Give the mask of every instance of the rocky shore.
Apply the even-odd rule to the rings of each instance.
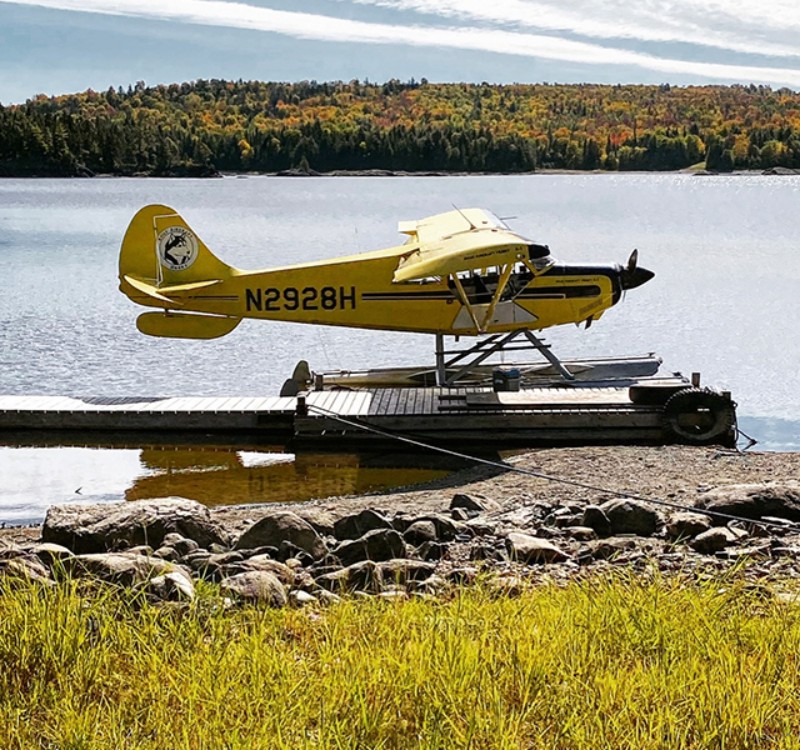
[[[533,451],[507,459],[513,467],[570,481],[570,485],[512,471],[477,466],[429,486],[409,491],[307,502],[211,509],[181,497],[95,505],[52,506],[40,528],[13,528],[0,531],[0,579],[27,578],[50,586],[65,575],[134,588],[153,601],[192,601],[199,580],[216,582],[229,602],[260,602],[274,607],[328,604],[347,593],[395,598],[419,594],[437,596],[476,580],[507,594],[543,580],[562,581],[611,570],[702,576],[718,573],[747,561],[746,576],[779,578],[800,576],[800,453],[739,453],[718,449],[669,446],[568,448]]]

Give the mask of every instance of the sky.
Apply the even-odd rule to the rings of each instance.
[[[130,85],[143,80],[149,85],[213,78],[275,81],[427,79],[433,82],[667,83],[674,85],[751,83],[800,89],[800,4],[795,0],[517,0],[121,0],[0,0],[0,104],[20,103],[38,94],[52,95]]]

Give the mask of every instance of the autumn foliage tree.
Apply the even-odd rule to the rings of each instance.
[[[609,170],[676,170],[698,165],[719,171],[776,167],[800,168],[800,93],[761,86],[671,87],[667,86],[433,84],[423,81],[274,83],[212,80],[148,87],[142,81],[131,87],[53,97],[38,96],[20,105],[0,106],[0,175],[73,175],[103,173],[127,175],[206,175],[220,171],[345,170],[403,170],[417,172],[527,172],[539,169]]]

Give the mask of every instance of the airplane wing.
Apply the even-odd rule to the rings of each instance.
[[[489,212],[479,209],[466,209],[444,213],[414,222],[401,222],[398,230],[410,236],[407,244],[415,246],[402,256],[393,277],[394,282],[400,282],[448,274],[516,262],[526,257],[530,241],[513,232],[498,218]]]
[[[495,228],[508,230],[507,226],[496,216],[490,212],[480,209],[470,209],[456,210],[439,214],[419,220],[398,222],[398,232],[409,235],[409,243],[427,244],[450,237],[456,234],[467,232],[477,229]]]

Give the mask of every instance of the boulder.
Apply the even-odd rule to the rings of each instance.
[[[689,544],[695,551],[704,554],[713,554],[722,550],[728,546],[735,544],[738,540],[738,535],[725,527],[716,527],[701,533],[691,540]]]
[[[381,571],[377,564],[370,560],[359,562],[338,570],[322,574],[315,579],[317,585],[326,591],[336,593],[354,590],[376,592],[381,590],[383,586],[383,580]]]
[[[698,513],[688,512],[679,512],[672,515],[667,522],[665,529],[668,538],[673,540],[684,539],[690,539],[710,529],[712,525],[710,518],[706,515]]]
[[[437,533],[436,526],[433,521],[427,520],[413,522],[405,531],[403,537],[406,541],[415,546],[418,546],[427,542],[433,542],[437,541]]]
[[[271,573],[276,576],[280,582],[287,586],[292,586],[295,584],[296,574],[292,568],[285,564],[271,558],[266,555],[257,555],[239,562],[232,563],[225,569],[228,574],[251,571],[266,571]]]
[[[334,536],[340,541],[357,539],[370,531],[381,529],[389,529],[393,528],[389,519],[384,515],[376,510],[368,509],[364,509],[358,513],[346,516],[337,520],[334,524]]]
[[[152,577],[165,574],[173,571],[175,566],[158,558],[123,552],[124,553],[93,553],[78,555],[65,561],[65,567],[70,574],[79,578],[87,577],[121,585],[126,587],[141,583]]]
[[[392,529],[375,529],[354,540],[344,541],[331,552],[333,556],[346,566],[365,560],[378,561],[407,557],[407,552],[405,544],[401,535]]]
[[[183,571],[176,570],[152,578],[145,582],[142,587],[149,598],[162,601],[192,602],[195,598],[195,590],[191,579]]]
[[[12,558],[0,559],[0,589],[2,585],[3,578],[12,579],[18,579],[41,583],[52,583],[48,569],[36,558],[23,556],[18,556]]]
[[[547,540],[528,535],[520,532],[510,532],[506,538],[507,548],[511,559],[525,564],[534,563],[550,563],[559,562],[569,559],[569,555]]]
[[[322,536],[334,536],[334,530],[335,522],[333,516],[323,509],[312,507],[298,507],[295,513],[308,523]]]
[[[42,541],[63,545],[77,554],[111,551],[145,544],[158,548],[167,534],[177,533],[202,547],[227,541],[223,529],[213,522],[208,508],[192,500],[181,498],[162,498],[158,499],[91,505],[57,505],[49,507],[42,530]]]
[[[267,571],[248,571],[223,579],[220,584],[221,591],[240,601],[256,604],[262,604],[275,608],[281,608],[287,605],[287,596],[284,587],[275,575]]]
[[[499,510],[500,506],[496,501],[485,498],[478,498],[474,496],[463,493],[456,493],[453,497],[449,506],[450,510],[457,509],[463,509],[472,513],[478,513]]]
[[[311,525],[296,514],[288,511],[273,511],[264,516],[245,531],[238,539],[235,544],[235,550],[250,549],[263,546],[279,548],[283,542],[287,542],[305,552],[315,559],[323,557],[327,552],[327,548],[323,540]]]
[[[593,529],[596,534],[602,537],[609,536],[611,532],[611,524],[605,513],[600,506],[594,505],[588,505],[584,510],[582,520],[580,525],[586,527]]]
[[[50,543],[39,543],[33,545],[27,549],[27,552],[35,556],[44,564],[51,568],[58,567],[61,562],[74,556],[72,551],[61,545]]]
[[[436,568],[436,564],[417,560],[401,559],[394,559],[378,563],[377,567],[384,582],[402,586],[409,581],[423,581],[432,576]]]
[[[772,516],[800,522],[800,482],[792,481],[781,484],[739,484],[715,488],[702,494],[695,503],[697,507],[716,512],[757,521],[765,516]],[[724,525],[728,519],[722,518],[711,518],[714,525]]]
[[[310,593],[299,589],[296,589],[289,592],[288,600],[292,607],[300,608],[311,605],[319,605],[320,603],[316,597]]]
[[[600,508],[609,521],[611,535],[626,534],[632,534],[640,536],[650,536],[656,532],[659,520],[658,514],[643,504],[629,499],[614,499],[603,503]]]

